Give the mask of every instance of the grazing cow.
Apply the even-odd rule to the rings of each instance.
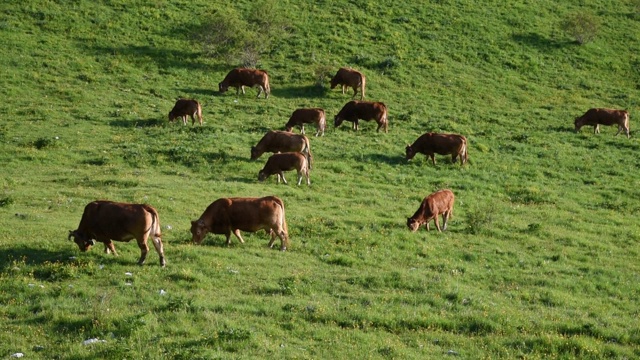
[[[355,97],[359,88],[361,95],[359,100],[363,100],[365,96],[365,91],[366,79],[364,75],[360,72],[356,70],[344,67],[339,69],[334,77],[330,80],[331,89],[333,89],[338,85],[342,85],[342,93],[345,94],[345,89],[349,87],[353,88],[354,92],[353,97]]]
[[[337,127],[341,125],[344,120],[353,122],[353,130],[359,130],[359,120],[366,120],[364,121],[375,120],[378,124],[377,132],[383,127],[386,134],[388,131],[387,106],[381,102],[371,102],[352,100],[343,106],[339,113],[334,117],[334,125]]]
[[[86,205],[79,225],[77,230],[69,231],[69,240],[73,237],[80,250],[86,252],[96,241],[104,243],[106,253],[117,255],[113,241],[122,241],[127,242],[135,238],[142,254],[137,264],[142,265],[145,261],[149,248],[146,240],[151,236],[153,244],[160,257],[160,264],[164,267],[166,263],[163,250],[159,217],[157,211],[151,206],[144,204],[133,204],[108,201],[95,201]]]
[[[446,230],[448,219],[452,216],[455,198],[453,192],[448,189],[443,189],[435,192],[424,198],[418,210],[414,214],[413,216],[407,219],[407,225],[411,231],[415,232],[424,223],[428,232],[429,229],[429,221],[434,220],[437,230],[439,231]],[[440,227],[438,217],[442,213],[444,222],[442,230]]]
[[[320,108],[301,108],[295,110],[292,114],[288,121],[285,125],[285,131],[291,132],[294,126],[299,126],[301,130],[301,134],[305,134],[304,124],[308,123],[312,123],[316,124],[317,130],[315,136],[324,135],[325,130],[326,126],[326,122],[325,111]]]
[[[298,152],[304,154],[307,158],[308,167],[311,169],[312,157],[309,140],[305,135],[294,134],[282,131],[273,130],[266,133],[258,143],[256,146],[251,147],[251,160],[256,160],[265,152],[270,152],[274,153],[283,152]]]
[[[268,246],[272,248],[276,235],[281,239],[281,251],[285,251],[289,244],[288,231],[285,216],[285,209],[282,200],[274,196],[268,196],[260,198],[220,198],[209,205],[199,219],[191,222],[192,239],[196,244],[200,244],[208,232],[215,234],[225,234],[229,246],[231,232],[237,237],[240,243],[245,243],[239,231],[255,232],[263,229],[270,232],[271,238]]]
[[[300,153],[296,152],[287,152],[283,153],[277,153],[269,157],[263,169],[259,171],[258,178],[259,181],[264,181],[271,175],[277,174],[277,182],[279,185],[281,177],[285,185],[287,182],[284,176],[284,171],[289,171],[295,169],[297,170],[298,180],[297,185],[300,185],[304,174],[307,180],[307,185],[310,185],[309,170],[306,157]]]
[[[203,124],[201,104],[197,101],[192,99],[179,99],[176,103],[173,108],[169,113],[168,117],[170,122],[174,121],[176,118],[180,117],[185,125],[187,124],[187,116],[190,116],[192,120],[192,127],[195,123],[195,119],[194,116],[198,116],[197,117],[201,126]]]
[[[433,133],[429,132],[422,135],[411,145],[406,145],[406,159],[410,160],[418,153],[424,154],[428,157],[430,157],[435,166],[435,153],[442,155],[452,155],[452,162],[456,162],[458,155],[461,160],[461,165],[468,161],[468,156],[467,141],[464,136],[455,134],[447,134]]]
[[[266,71],[255,69],[241,68],[237,68],[230,71],[219,85],[219,90],[222,94],[227,91],[229,87],[235,87],[237,90],[237,95],[239,95],[241,89],[243,94],[245,94],[244,86],[253,87],[258,87],[258,98],[262,92],[267,99],[270,93],[269,77]]]
[[[628,138],[630,137],[629,120],[629,113],[625,110],[619,110],[599,108],[593,108],[588,110],[585,114],[575,119],[574,123],[576,132],[578,132],[582,126],[589,125],[594,127],[594,133],[599,133],[599,125],[604,125],[609,126],[614,125],[618,125],[618,131],[615,136],[617,136],[620,132],[624,130]]]

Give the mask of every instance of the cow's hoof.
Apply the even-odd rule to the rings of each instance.
[[[284,252],[285,250],[286,252],[286,247],[281,247],[280,250]]]

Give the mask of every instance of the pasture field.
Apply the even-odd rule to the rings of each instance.
[[[637,128],[640,117],[640,8],[637,1],[483,1],[405,1],[237,1],[233,9],[224,1],[93,1],[25,0],[0,3],[0,96],[0,186],[0,359],[22,352],[28,359],[200,359],[225,358],[372,359],[515,359],[630,359],[640,357],[640,145]],[[242,19],[259,5],[286,19],[285,36],[274,39],[257,64],[271,74],[271,98],[255,99],[256,89],[218,94],[217,85],[235,64],[208,55],[198,37],[219,11],[233,11]],[[66,236],[77,227],[85,204],[96,199],[148,203],[159,211],[168,266],[162,269],[152,247],[144,267],[135,264],[140,252],[135,243],[116,243],[119,257],[104,254],[99,246],[84,254]],[[268,249],[266,233],[243,234],[247,243],[226,245],[223,236],[209,235],[200,247],[191,243],[190,223],[219,197],[276,195],[284,200],[292,247],[286,253]],[[313,138],[314,126],[308,127],[314,158],[310,187],[294,185],[295,172],[288,173],[289,185],[276,185],[274,177],[260,184],[256,178],[268,155],[250,162],[249,150],[269,129],[282,129],[294,108],[321,107],[328,113],[327,135]],[[375,122],[363,122],[357,133],[346,123],[335,129],[332,118],[351,97],[319,80],[324,68],[333,71],[351,65],[367,75],[367,99],[388,104],[390,133],[375,133]],[[462,167],[439,155],[435,167],[421,155],[406,162],[403,148],[426,131],[461,133],[468,137],[470,162]],[[447,232],[407,231],[406,222],[427,194],[448,187],[457,195],[455,211]],[[631,114],[631,138],[613,137],[617,129],[604,126],[598,136],[586,127],[574,134],[573,119],[592,107],[626,108]],[[563,18],[574,13],[590,13],[600,24],[595,40],[580,46],[562,31]],[[169,123],[166,116],[178,97],[196,98],[203,104],[204,127]]]

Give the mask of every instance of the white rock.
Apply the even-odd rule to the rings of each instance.
[[[96,343],[106,343],[106,340],[101,340],[97,338],[91,338],[84,341],[83,340],[83,345],[88,345]]]
[[[10,357],[15,358],[21,358],[25,355],[23,353],[17,352],[19,353],[15,353],[10,356]]]

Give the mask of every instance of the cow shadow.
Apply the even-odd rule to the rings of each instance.
[[[568,41],[560,41],[547,38],[537,33],[530,32],[525,34],[516,34],[512,35],[512,39],[516,42],[525,45],[543,50],[550,50],[559,49],[566,46],[574,44],[574,42]]]
[[[285,98],[318,98],[325,97],[327,93],[327,88],[323,86],[313,85],[308,85],[306,86],[291,87],[273,88],[271,90],[271,94],[276,97]]]
[[[367,154],[362,156],[367,162],[376,163],[385,163],[389,165],[395,165],[406,164],[407,162],[404,156],[400,156],[384,154]]]
[[[74,246],[67,250],[59,251],[52,251],[34,247],[32,248],[28,247],[10,248],[0,249],[0,271],[3,272],[16,265],[12,265],[14,261],[23,262],[27,265],[41,265],[45,263],[49,263],[61,261],[69,261],[72,257],[77,255],[78,251],[76,244],[70,244]]]
[[[208,96],[215,97],[223,95],[217,90],[213,88],[177,88],[173,90],[175,90],[183,94],[191,94],[189,95],[195,94],[203,96]]]
[[[109,122],[110,125],[116,127],[128,128],[135,127],[143,128],[163,126],[168,120],[166,121],[156,118],[149,118],[147,119],[141,119],[131,120],[121,119],[113,120]],[[189,122],[191,121],[189,118]]]
[[[550,130],[555,132],[562,133],[574,133],[576,128],[572,127],[559,125],[559,126],[550,127]]]

